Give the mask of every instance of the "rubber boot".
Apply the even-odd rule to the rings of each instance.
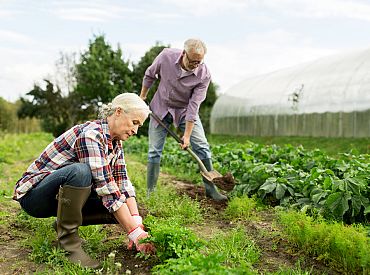
[[[96,213],[92,214],[84,215],[83,218],[82,226],[94,225],[105,224],[118,224],[118,222],[115,218],[113,214],[107,213]],[[52,225],[52,226],[57,233],[57,221],[55,220]],[[85,240],[81,239],[81,242],[84,243],[84,241]]]
[[[148,162],[147,167],[147,196],[149,197],[152,192],[155,191],[156,186],[159,175],[160,167],[160,163],[154,163]]]
[[[60,187],[58,197],[57,224],[58,246],[68,252],[67,258],[72,262],[79,264],[84,267],[95,268],[99,267],[99,262],[89,257],[83,250],[81,246],[81,240],[78,234],[78,228],[82,223],[82,208],[90,194],[91,190],[91,187],[77,187],[65,185],[67,186]]]
[[[205,185],[206,196],[216,201],[226,201],[227,199],[227,197],[226,196],[219,193],[216,187],[213,183],[209,181],[205,178],[203,176],[204,187]],[[211,159],[204,159],[202,161],[208,171],[212,171],[213,169]]]

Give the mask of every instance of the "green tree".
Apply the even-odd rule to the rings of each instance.
[[[61,90],[58,86],[56,86],[49,80],[45,79],[46,85],[45,89],[35,84],[33,89],[27,93],[27,96],[31,97],[31,101],[21,96],[21,105],[17,112],[18,118],[35,117],[41,119],[41,126],[44,131],[51,132],[54,136],[58,136],[71,126],[73,123],[71,115],[73,114],[73,106],[71,97],[63,97]]]
[[[137,94],[140,94],[143,79],[146,69],[152,64],[154,60],[158,55],[164,48],[169,47],[169,45],[166,46],[157,41],[155,45],[150,49],[145,54],[140,60],[137,64],[133,64],[133,69],[132,78],[134,90]],[[143,135],[147,136],[148,130],[149,119],[147,119],[143,126],[138,130],[138,136]],[[151,88],[148,94],[147,101],[149,103],[158,87],[159,81],[156,81]]]
[[[111,46],[105,40],[104,35],[94,36],[94,39],[89,41],[88,50],[81,54],[80,62],[76,66],[76,79],[77,83],[75,91],[76,100],[81,101],[81,106],[85,111],[80,119],[89,119],[96,118],[97,110],[100,103],[106,103],[110,101],[119,94],[133,91],[133,84],[131,78],[131,72],[129,68],[129,63],[124,61],[122,57],[122,50],[118,44],[117,50],[113,50]]]
[[[11,103],[0,97],[0,130],[8,132],[12,132],[12,127],[13,129],[17,118],[16,117],[16,109],[15,105]]]
[[[199,115],[202,121],[203,126],[206,133],[210,133],[210,116],[212,108],[217,98],[217,96],[216,92],[219,86],[211,81],[207,91],[207,96],[205,100],[201,105],[199,112]]]

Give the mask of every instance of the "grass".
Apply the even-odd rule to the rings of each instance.
[[[367,235],[367,231],[361,225],[345,226],[341,223],[334,222],[330,223],[319,218],[316,220],[312,217],[307,216],[303,213],[289,211],[289,212],[279,212],[279,220],[283,227],[287,239],[293,244],[297,246],[306,253],[313,255],[318,258],[334,265],[350,273],[367,274],[370,272],[370,240]]]
[[[238,220],[248,220],[257,219],[257,208],[258,208],[256,200],[252,198],[250,198],[246,196],[241,196],[243,197],[235,197],[230,200],[224,213],[225,217],[233,221]]]
[[[23,246],[31,250],[29,255],[32,261],[45,264],[45,274],[90,274],[94,271],[79,267],[68,262],[63,252],[54,246],[55,234],[51,226],[53,218],[45,219],[37,219],[29,216],[21,210],[17,215],[19,207],[15,209],[15,202],[10,199],[16,181],[27,168],[30,163],[45,147],[53,139],[50,135],[42,133],[25,135],[6,135],[0,142],[0,201],[1,207],[0,218],[0,228],[2,232],[11,232],[20,239],[24,239]],[[280,220],[286,238],[301,250],[348,272],[369,272],[369,239],[365,230],[361,227],[348,226],[314,221],[305,216],[295,212],[280,216]],[[211,237],[201,250],[193,250],[193,254],[175,259],[170,259],[156,268],[156,273],[163,274],[203,273],[212,274],[253,274],[252,265],[259,261],[261,252],[247,233],[241,222],[240,227],[233,228],[228,227]],[[150,215],[159,224],[158,229],[162,230],[158,235],[166,231],[175,236],[179,232],[185,235],[190,231],[182,228],[194,226],[209,226],[205,212],[199,203],[185,196],[180,196],[176,193],[175,188],[167,184],[171,180],[161,177],[158,190],[150,198],[146,198],[146,166],[134,161],[141,158],[128,154],[126,157],[130,179],[135,185],[139,204],[144,205]],[[99,257],[103,262],[103,272],[109,274],[115,274],[120,268],[115,262],[114,257],[108,256],[114,254],[125,240],[125,233],[121,236],[108,241],[103,241],[111,232],[105,227],[98,225],[94,226],[81,227],[81,234],[87,241],[85,250],[94,257]],[[231,200],[224,216],[221,212],[219,217],[226,217],[231,220],[254,220],[259,214],[259,204],[249,198],[236,198]],[[293,269],[284,269],[273,274],[310,274],[310,271],[303,270],[299,264]],[[193,176],[191,180],[200,181],[200,174],[192,171]],[[166,167],[163,171],[169,171],[177,176],[176,169]],[[189,180],[187,174],[181,174],[183,178]],[[170,227],[171,223],[179,226]],[[197,231],[191,232],[198,236]]]
[[[233,142],[242,143],[249,141],[260,144],[264,144],[269,145],[274,144],[279,145],[290,144],[294,146],[302,145],[305,149],[314,149],[318,148],[328,154],[334,156],[340,153],[347,153],[351,150],[355,150],[361,154],[370,154],[370,138],[335,138],[313,137],[260,137],[242,136],[220,135],[208,135],[208,141],[212,144],[227,143],[233,141]]]

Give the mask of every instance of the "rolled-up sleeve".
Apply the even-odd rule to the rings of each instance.
[[[152,64],[149,66],[145,72],[145,75],[144,75],[142,84],[143,86],[148,88],[149,89],[153,84],[156,79],[158,79],[158,75],[160,71],[162,59],[163,57],[163,50],[154,60]]]
[[[98,195],[102,197],[102,202],[109,212],[115,212],[126,202],[126,196],[122,194],[113,176],[109,161],[104,149],[105,147],[103,136],[100,132],[91,130],[83,133],[76,139],[75,146],[75,151],[78,158],[79,162],[89,165],[94,183],[94,188]]]
[[[186,121],[195,121],[197,117],[201,103],[206,99],[207,90],[210,83],[210,78],[207,78],[195,87],[191,97],[190,96],[189,102],[186,113],[185,118]]]

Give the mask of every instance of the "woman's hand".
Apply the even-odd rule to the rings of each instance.
[[[132,243],[135,244],[136,250],[145,254],[152,254],[155,252],[155,248],[153,244],[151,243],[139,243],[139,241],[145,239],[149,237],[149,234],[143,230],[140,226],[137,226],[137,227],[130,231],[128,235],[130,242],[134,242]]]

